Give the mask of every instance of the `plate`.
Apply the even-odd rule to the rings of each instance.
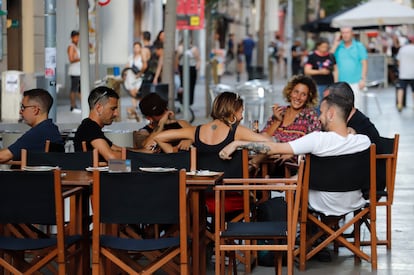
[[[170,172],[177,171],[177,169],[176,168],[172,168],[156,167],[140,167],[138,168],[142,171],[149,172]]]
[[[108,171],[109,169],[109,167],[107,166],[104,166],[100,167],[89,167],[85,168],[87,172],[88,171],[91,172],[95,170],[100,171]]]
[[[220,174],[220,172],[205,170],[199,170],[195,171],[187,172],[186,174],[190,176],[215,176]]]
[[[53,170],[59,168],[58,166],[26,166],[22,168],[23,170],[28,171],[48,171]]]

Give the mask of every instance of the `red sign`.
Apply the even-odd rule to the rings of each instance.
[[[105,5],[109,4],[110,0],[98,0],[98,4],[101,6],[105,6]]]
[[[176,28],[181,29],[196,30],[204,28],[204,0],[178,0],[177,3],[176,14],[177,12]]]

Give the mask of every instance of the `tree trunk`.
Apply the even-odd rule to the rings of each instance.
[[[260,13],[259,30],[258,34],[257,53],[257,66],[260,67],[264,68],[264,40],[265,28],[266,4],[266,0],[261,0],[260,3]]]
[[[175,89],[174,76],[174,68],[175,46],[175,40],[176,18],[176,1],[167,1],[165,12],[165,27],[164,31],[165,35],[165,40],[163,54],[163,58],[162,79],[163,83],[169,83],[169,88],[168,105],[170,110],[174,110]]]

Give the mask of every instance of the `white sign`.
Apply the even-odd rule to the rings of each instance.
[[[56,73],[56,48],[54,47],[47,47],[49,48],[45,48],[45,77],[47,78],[51,78],[55,77]]]
[[[7,93],[14,93],[19,92],[19,75],[17,74],[11,73],[7,73],[5,79],[6,83],[6,87],[5,88]]]

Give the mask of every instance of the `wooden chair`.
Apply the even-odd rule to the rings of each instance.
[[[215,253],[216,257],[215,270],[215,274],[225,274],[225,268],[223,259],[225,251],[232,251],[233,256],[237,250],[245,251],[258,250],[272,250],[280,253],[275,253],[275,270],[277,274],[281,274],[282,270],[282,251],[286,251],[287,255],[287,266],[288,274],[293,274],[294,263],[293,256],[296,235],[296,231],[301,193],[304,164],[302,160],[299,166],[298,175],[296,179],[280,178],[273,178],[223,179],[223,185],[214,187],[216,208],[215,217],[216,221],[215,228]],[[287,207],[286,221],[269,221],[261,222],[246,218],[241,221],[235,222],[225,220],[224,202],[226,198],[226,193],[237,190],[241,190],[250,192],[255,191],[278,191],[284,193]],[[274,243],[260,244],[254,241],[261,240],[270,240],[274,240]],[[286,243],[280,243],[281,239]]]
[[[46,140],[45,147],[45,152],[65,152],[65,148],[63,144],[56,143],[49,141],[51,140]]]
[[[376,226],[376,153],[375,144],[372,144],[370,148],[359,153],[328,157],[319,157],[312,155],[306,155],[300,215],[300,245],[295,251],[295,255],[299,255],[299,266],[300,270],[305,270],[306,265],[306,261],[313,257],[330,243],[335,241],[339,244],[348,248],[355,256],[355,261],[359,262],[361,258],[370,262],[373,270],[377,270],[377,249]],[[339,223],[339,220],[345,219],[346,214],[338,216],[328,216],[308,209],[308,195],[311,188],[313,190],[343,192],[354,190],[369,190],[369,203],[358,209],[353,212],[353,216],[350,220],[346,220],[344,224]],[[371,233],[369,242],[371,250],[370,255],[361,250],[360,233],[360,226],[363,219],[368,216],[370,217],[369,229]],[[343,235],[344,231],[354,226],[354,241],[348,241]],[[317,229],[316,233],[310,232],[311,225]],[[324,240],[319,243],[316,242],[319,240]]]
[[[207,170],[224,172],[224,178],[249,178],[248,150],[245,149],[241,150],[237,150],[232,156],[232,160],[223,160],[219,157],[217,152],[203,152],[197,151],[196,164],[197,170]],[[228,192],[226,200],[225,211],[227,214],[227,219],[234,222],[242,220],[250,216],[250,194],[249,190]],[[212,190],[206,192],[205,201],[206,199],[206,205],[207,217],[212,219],[212,223],[207,223],[207,230],[206,234],[209,242],[214,241],[215,239],[214,232],[215,228],[214,224],[215,218],[215,200],[214,193]],[[249,251],[244,251],[244,255],[237,254],[237,259],[245,265],[246,272],[250,272],[252,264],[255,260],[255,255],[252,256]]]
[[[386,208],[386,235],[385,239],[377,239],[377,245],[386,245],[387,249],[391,249],[392,231],[392,208],[394,193],[397,161],[399,142],[399,134],[395,134],[393,138],[380,137],[377,143],[377,152],[376,156],[377,170],[377,206],[382,206]],[[361,241],[361,245],[370,245],[370,242]],[[369,227],[369,219],[365,219],[365,224]]]
[[[46,140],[45,143],[44,152],[64,152],[64,145],[55,143],[53,143],[49,140]],[[12,170],[13,169],[16,169],[17,167],[22,165],[22,164],[21,160],[11,160],[5,164],[11,165]]]
[[[66,235],[72,230],[65,230],[65,227],[77,227],[71,222],[64,225],[64,211],[63,202],[64,198],[80,194],[81,188],[73,188],[66,191],[62,191],[61,180],[61,171],[57,169],[53,171],[42,172],[10,171],[0,171],[0,176],[2,180],[0,196],[0,223],[4,230],[0,240],[0,266],[14,274],[31,274],[41,272],[40,270],[54,260],[57,265],[58,273],[63,275],[67,273],[79,274],[80,270],[67,270],[67,263],[74,263],[74,256],[79,256],[81,235]],[[20,230],[19,224],[30,224],[37,227],[40,233],[39,225],[57,225],[57,230],[56,236],[45,235],[30,237]],[[83,266],[79,263],[71,266]],[[77,261],[82,261],[80,256]],[[70,249],[75,246],[74,250]]]
[[[129,274],[152,274],[179,255],[179,268],[177,273],[188,274],[187,223],[186,171],[183,169],[178,172],[158,173],[144,173],[140,172],[122,173],[109,173],[93,171],[94,214],[93,219],[92,262],[93,274],[102,274],[103,260],[105,259],[115,264],[121,269]],[[140,239],[117,236],[106,234],[101,229],[108,225],[139,224],[179,224],[179,235],[171,236]],[[159,257],[148,258],[144,261],[137,262],[145,252],[159,251]],[[142,267],[147,259],[150,263]],[[131,254],[135,256],[130,258]]]

